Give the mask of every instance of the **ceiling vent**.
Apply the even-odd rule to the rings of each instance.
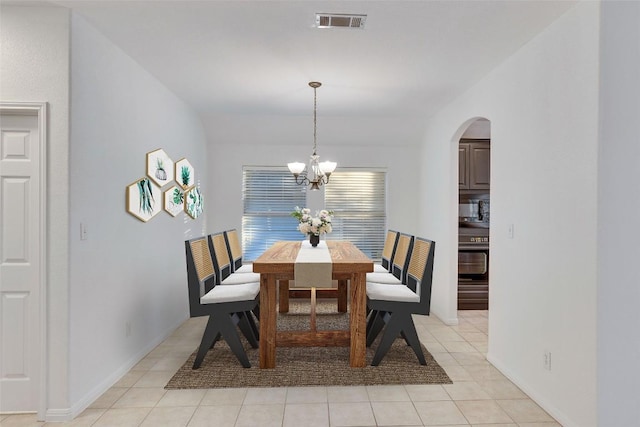
[[[332,14],[320,13],[316,13],[316,28],[364,28],[367,15]]]

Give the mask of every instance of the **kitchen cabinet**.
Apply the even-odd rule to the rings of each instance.
[[[490,190],[490,144],[489,140],[477,140],[461,139],[459,146],[459,190]]]

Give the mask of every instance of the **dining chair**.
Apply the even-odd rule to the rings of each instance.
[[[406,274],[413,245],[414,236],[404,233],[399,233],[398,240],[391,264],[390,272],[377,272],[367,273],[366,281],[368,282],[391,284],[401,284],[405,282]]]
[[[241,284],[234,286],[222,286],[216,283],[216,277],[207,237],[201,237],[185,241],[186,252],[190,317],[210,316],[207,323],[192,369],[198,369],[207,353],[221,337],[225,340],[242,366],[247,368],[251,366],[236,328],[237,326],[253,348],[258,348],[258,333],[251,312],[258,304],[260,286],[259,282]]]
[[[242,249],[236,228],[231,230],[224,231],[225,240],[231,263],[232,273],[253,273],[252,264],[243,264],[243,256]]]
[[[245,283],[260,282],[260,274],[252,272],[242,273],[234,273],[232,261],[228,250],[224,232],[219,232],[209,235],[209,240],[211,252],[213,255],[213,259],[215,272],[220,284],[225,285],[232,285]]]
[[[392,267],[392,262],[397,245],[399,236],[399,232],[392,230],[388,230],[386,236],[385,242],[383,248],[381,262],[380,264],[374,262],[374,273],[387,273],[391,271]]]
[[[413,314],[429,315],[430,308],[435,242],[421,238],[415,238],[411,254],[405,283],[399,286],[391,286],[379,283],[367,283],[366,287],[367,297],[367,306],[370,310],[367,326],[367,334],[366,343],[369,347],[382,331],[382,335],[371,364],[377,367],[397,337],[402,336],[406,342],[413,350],[422,366],[427,364],[419,340],[412,317]]]

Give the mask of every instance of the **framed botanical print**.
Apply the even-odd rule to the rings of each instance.
[[[186,158],[182,158],[175,163],[175,172],[176,182],[185,190],[194,185],[195,183],[195,178],[194,176],[195,172],[193,167],[190,163]]]
[[[185,205],[185,211],[188,215],[194,219],[198,218],[202,214],[203,210],[203,202],[202,195],[199,188],[195,186],[185,191],[184,195]]]
[[[164,204],[163,205],[165,211],[174,217],[178,215],[179,213],[184,211],[184,192],[180,186],[174,185],[164,192],[163,200]]]
[[[134,182],[126,187],[126,208],[127,212],[144,222],[146,222],[153,218],[161,209],[161,192],[160,187],[153,182],[149,177],[144,177]]]
[[[157,149],[146,154],[147,176],[155,183],[162,188],[165,185],[174,181],[174,163],[171,158],[167,155],[163,149]]]

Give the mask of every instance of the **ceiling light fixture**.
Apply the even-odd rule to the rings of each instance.
[[[309,82],[309,86],[314,89],[314,109],[313,122],[314,126],[313,139],[313,149],[308,168],[304,174],[306,164],[299,162],[288,163],[288,167],[290,171],[294,176],[295,180],[298,185],[310,185],[310,190],[319,190],[320,186],[329,182],[329,178],[337,166],[336,162],[327,161],[323,162],[319,162],[319,157],[316,150],[317,146],[316,130],[317,124],[317,99],[316,92],[317,88],[321,86],[321,82]]]

